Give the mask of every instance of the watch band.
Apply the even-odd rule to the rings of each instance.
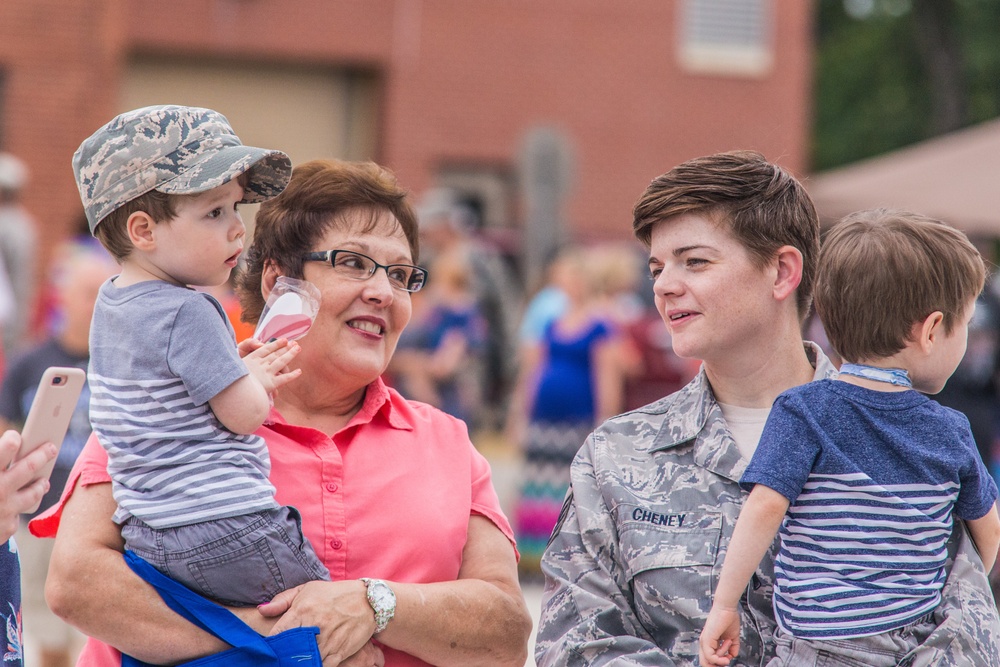
[[[368,578],[361,578],[367,589],[367,599],[373,610],[376,624],[375,634],[384,630],[395,614],[396,600],[395,594],[385,581]]]

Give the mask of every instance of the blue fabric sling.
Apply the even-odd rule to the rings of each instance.
[[[193,592],[181,584],[162,574],[147,562],[130,551],[125,551],[125,561],[134,572],[154,587],[169,607],[187,620],[234,647],[213,655],[183,663],[182,667],[220,665],[236,667],[321,667],[322,663],[316,639],[320,629],[313,626],[295,628],[264,638],[227,609]],[[122,654],[122,667],[155,667],[125,654]]]

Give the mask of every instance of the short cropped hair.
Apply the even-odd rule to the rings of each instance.
[[[832,346],[845,361],[852,362],[889,357],[902,350],[910,339],[913,327],[935,311],[943,312],[944,333],[950,333],[973,301],[983,291],[987,269],[979,252],[962,232],[939,220],[902,210],[874,209],[848,215],[825,235],[820,255],[815,296],[816,309]]]
[[[419,249],[417,219],[407,191],[401,188],[390,171],[372,162],[352,162],[336,160],[313,160],[294,168],[289,184],[280,195],[263,203],[257,213],[253,241],[247,253],[246,271],[238,278],[237,289],[241,304],[243,322],[256,323],[265,304],[260,290],[264,267],[270,262],[275,264],[283,274],[293,278],[303,278],[303,255],[315,249],[314,245],[329,229],[345,224],[345,214],[359,210],[370,213],[368,226],[361,231],[373,231],[379,223],[379,214],[388,213],[398,222],[410,248],[413,262],[417,263]]]
[[[134,248],[128,234],[127,221],[132,214],[141,211],[146,213],[157,223],[169,221],[176,216],[176,203],[179,195],[167,194],[152,190],[131,200],[113,211],[102,219],[95,230],[94,235],[115,259],[120,263],[130,255]]]
[[[733,151],[693,159],[679,165],[652,181],[635,205],[633,211],[633,230],[636,237],[649,248],[653,226],[675,216],[691,213],[703,214],[727,226],[734,237],[748,252],[753,263],[759,270],[776,257],[779,248],[788,245],[800,250],[803,259],[802,278],[797,290],[797,308],[802,321],[807,316],[811,302],[815,267],[819,249],[820,224],[814,205],[806,190],[792,175],[754,151]]]

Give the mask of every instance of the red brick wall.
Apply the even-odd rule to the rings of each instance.
[[[812,5],[800,0],[775,0],[775,68],[761,79],[692,75],[681,70],[676,56],[675,2],[653,0],[300,0],[5,0],[0,3],[0,65],[7,73],[2,147],[26,158],[35,175],[26,203],[42,221],[44,237],[52,241],[71,227],[79,209],[68,160],[77,144],[117,110],[118,77],[130,53],[303,63],[361,66],[380,72],[384,81],[379,160],[395,170],[404,184],[417,192],[430,185],[439,164],[462,162],[514,167],[524,131],[537,122],[559,125],[574,143],[577,162],[575,184],[567,210],[571,225],[583,235],[627,235],[631,205],[650,179],[686,158],[725,149],[755,148],[800,174],[807,167]]]
[[[0,149],[12,152],[25,160],[31,171],[31,180],[25,192],[25,204],[38,220],[40,240],[40,268],[45,266],[54,242],[67,234],[77,224],[82,212],[71,169],[71,156],[82,139],[104,122],[115,107],[114,93],[121,52],[121,18],[115,7],[120,3],[97,0],[4,0],[0,5],[0,67],[6,75],[1,121],[3,144]]]
[[[576,145],[577,175],[567,214],[576,228],[589,233],[627,228],[633,201],[652,178],[684,159],[725,149],[756,148],[799,173],[806,167],[810,84],[811,8],[798,0],[776,2],[776,68],[762,80],[689,75],[679,69],[676,56],[674,2],[646,1],[563,0],[508,2],[478,2],[467,0],[439,0],[422,4],[419,43],[409,59],[395,62],[390,81],[385,158],[408,184],[421,188],[441,158],[492,161],[510,161],[527,125],[540,121],[560,124]]]

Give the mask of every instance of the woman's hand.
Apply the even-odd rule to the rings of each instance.
[[[32,480],[38,470],[56,457],[57,449],[51,442],[37,448],[16,462],[14,460],[21,443],[20,435],[15,431],[9,430],[0,435],[0,541],[6,542],[17,530],[20,514],[29,511],[37,505],[49,487],[48,479]]]
[[[381,650],[369,641],[363,646],[361,650],[343,662],[339,663],[339,666],[324,661],[324,667],[384,667],[385,663],[385,659]]]
[[[258,610],[266,617],[282,615],[271,631],[272,635],[294,627],[307,626],[317,626],[321,629],[317,640],[325,667],[335,667],[339,665],[382,665],[381,652],[376,649],[377,655],[365,649],[375,630],[374,612],[368,602],[366,588],[363,582],[357,580],[332,582],[310,582],[282,592],[269,603],[259,606]]]

